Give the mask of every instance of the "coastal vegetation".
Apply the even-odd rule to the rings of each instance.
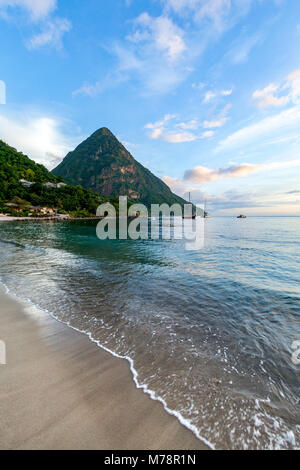
[[[45,208],[50,208],[54,209],[61,214],[69,214],[74,217],[84,217],[95,216],[97,207],[103,202],[108,200],[90,190],[86,189],[79,185],[73,186],[67,184],[60,187],[59,183],[63,182],[63,179],[54,175],[50,172],[42,165],[38,164],[22,153],[0,140],[0,212],[11,215],[26,216],[32,213],[43,213],[38,209]],[[115,206],[117,201],[110,200]],[[28,183],[27,185],[21,182],[21,179]],[[48,186],[47,183],[53,183]]]

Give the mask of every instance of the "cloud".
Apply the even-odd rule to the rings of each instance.
[[[257,0],[159,0],[163,7],[162,11],[154,16],[144,11],[138,17],[126,23],[132,28],[121,41],[110,42],[105,48],[118,61],[108,73],[110,84],[106,78],[99,79],[92,83],[86,82],[77,88],[74,94],[85,94],[89,96],[94,96],[120,83],[120,73],[123,77],[122,81],[128,81],[144,96],[156,94],[164,94],[175,90],[195,69],[195,64],[201,54],[209,47],[218,40],[223,32],[231,28],[244,16],[249,12],[251,6],[256,4]],[[233,90],[224,90],[220,96],[229,96]],[[205,99],[207,103],[214,98],[209,91]],[[156,12],[159,7],[158,0],[156,0]],[[125,70],[123,64],[128,61]],[[201,83],[199,88],[204,87]],[[195,88],[199,87],[194,83]]]
[[[227,138],[220,142],[216,150],[219,152],[225,150],[239,147],[255,143],[257,143],[258,139],[269,137],[275,135],[294,126],[300,125],[300,106],[295,106],[280,113],[263,119],[251,125],[247,126],[228,136]]]
[[[173,62],[179,59],[187,48],[183,39],[184,33],[182,29],[173,23],[171,19],[165,16],[156,17],[152,17],[147,13],[142,13],[134,22],[137,28],[134,34],[127,36],[128,40],[134,43],[147,43],[165,56],[169,61]]]
[[[263,108],[271,106],[276,106],[274,107],[282,106],[286,105],[290,100],[291,99],[287,96],[277,97],[274,93],[278,91],[278,86],[274,84],[270,84],[262,90],[256,90],[253,94],[253,98],[258,101],[257,102],[258,107]]]
[[[231,166],[226,168],[222,168],[215,170],[200,166],[187,170],[184,175],[184,180],[189,181],[195,184],[204,184],[210,182],[214,182],[222,178],[243,178],[248,176],[253,173],[261,171],[272,170],[294,167],[300,166],[300,160],[294,160],[290,161],[282,162],[277,162],[262,164],[243,164],[235,166]]]
[[[54,17],[52,14],[57,8],[57,0],[0,0],[0,13],[5,11],[6,19],[10,17],[12,13],[18,12],[20,9],[25,11],[29,15],[29,19],[40,27],[41,31],[25,41],[26,47],[29,49],[37,49],[46,46],[52,46],[58,49],[62,48],[62,39],[63,35],[71,30],[71,22],[65,18]]]
[[[229,118],[225,117],[223,117],[218,120],[208,121],[204,121],[203,126],[205,128],[209,128],[207,129],[214,128],[218,128],[223,126],[227,122]]]
[[[213,24],[218,31],[222,31],[224,28],[224,23],[227,16],[230,12],[231,4],[231,0],[162,0],[168,8],[173,10],[176,13],[185,16],[189,14],[192,14],[195,21],[200,22],[204,20],[208,20],[213,23]]]
[[[116,44],[112,47],[110,45],[110,51],[117,57],[118,63],[114,75],[118,85],[120,74],[127,80],[134,79],[135,85],[141,84],[142,94],[163,94],[174,89],[191,73],[192,69],[190,65],[191,59],[191,53],[185,42],[184,35],[184,31],[165,15],[153,17],[147,13],[143,13],[132,22],[133,26],[133,32],[126,37],[128,43]]]
[[[199,189],[196,189],[178,178],[165,176],[163,179],[168,186],[177,194],[187,200],[190,192],[192,202],[196,204],[202,204],[206,201],[206,210],[210,213],[224,215],[238,215],[243,209],[247,209],[247,215],[274,215],[278,214],[287,215],[287,213],[291,215],[299,215],[300,200],[292,200],[289,198],[284,198],[284,196],[275,192],[258,192],[255,190],[244,192],[237,191],[232,189],[216,195],[205,192]],[[300,193],[300,191],[292,191],[291,194]],[[291,193],[284,193],[289,195]]]
[[[285,193],[291,195],[296,194],[300,194],[300,190],[293,190]]]
[[[264,200],[265,194],[258,194],[254,191],[249,191],[244,193],[234,190],[229,190],[217,195],[211,194],[200,189],[196,189],[188,182],[175,177],[164,176],[162,179],[171,189],[175,193],[187,200],[188,200],[190,193],[191,201],[195,204],[201,204],[206,203],[206,209],[209,213],[213,213],[216,211],[220,211],[233,209],[250,208],[255,208],[268,206],[268,203]],[[282,202],[282,199],[277,202]]]
[[[217,214],[226,214],[231,215],[241,213],[241,209],[247,209],[247,215],[299,215],[299,210],[300,202],[289,198],[285,198],[282,194],[278,194],[276,191],[264,192],[251,191],[243,193],[234,190],[230,190],[218,195],[210,195],[206,198],[208,202],[207,206],[209,212],[213,211]]]
[[[298,69],[293,72],[287,76],[283,83],[280,85],[272,83],[267,86],[263,89],[254,91],[253,95],[253,99],[256,100],[258,107],[263,108],[269,107],[271,106],[275,107],[284,106],[291,102],[295,103],[295,104],[299,103],[300,93],[300,69]]]
[[[193,70],[190,65],[191,55],[185,43],[183,30],[173,23],[170,18],[163,16],[151,17],[148,13],[144,13],[132,21],[133,29],[132,33],[126,36],[126,40],[110,44],[105,48],[116,60],[116,65],[105,77],[93,84],[85,83],[72,94],[84,94],[93,96],[115,86],[120,83],[132,80],[136,89],[139,85],[142,95],[164,94],[176,88]]]
[[[169,187],[174,193],[182,197],[187,201],[189,200],[189,196],[191,196],[191,201],[195,204],[203,204],[203,202],[207,200],[210,196],[206,193],[198,189],[195,189],[179,178],[176,178],[168,176],[164,176],[162,179]]]
[[[210,102],[211,101],[217,96],[216,93],[212,92],[213,91],[208,91],[207,93],[206,91],[203,102],[206,103]]]
[[[214,131],[210,130],[208,131],[203,132],[200,136],[200,138],[204,139],[206,138],[210,138],[214,135]]]
[[[224,96],[230,96],[232,94],[233,90],[234,89],[229,89],[231,90],[225,90],[221,91],[221,95]]]
[[[196,136],[190,132],[184,131],[174,131],[166,130],[166,126],[169,121],[173,120],[178,116],[176,115],[166,114],[162,120],[152,123],[146,124],[145,128],[150,130],[149,137],[152,139],[158,139],[163,140],[167,142],[174,143],[188,142],[191,141],[196,140]],[[181,122],[181,127],[183,124]]]
[[[157,139],[165,141],[171,143],[176,143],[191,142],[200,139],[206,139],[211,137],[214,135],[214,131],[209,130],[209,131],[194,133],[190,130],[195,130],[199,128],[198,121],[195,119],[190,121],[177,123],[170,127],[170,121],[175,121],[173,120],[178,119],[178,115],[166,114],[162,120],[152,123],[148,123],[144,128],[150,130],[149,134],[148,134],[151,139]]]
[[[219,18],[223,16],[223,9],[230,4],[230,0],[184,0],[176,1],[163,1],[165,7],[160,15],[153,16],[146,12],[141,13],[138,17],[128,23],[131,27],[131,31],[126,35],[124,40],[109,44],[106,48],[117,60],[115,67],[108,73],[109,81],[105,77],[95,83],[84,83],[73,94],[85,94],[89,96],[94,96],[120,83],[120,75],[124,78],[121,81],[131,81],[142,95],[164,94],[172,91],[186,79],[194,69],[195,62],[205,49],[215,38],[215,30],[207,25],[196,26],[190,23],[179,21],[174,17],[174,12],[180,15],[186,12],[199,22],[213,21],[214,25],[219,23]],[[231,90],[224,90],[223,96],[228,96]],[[207,94],[207,103],[213,98]]]
[[[295,103],[299,103],[300,93],[300,69],[298,69],[288,75],[284,89],[288,88],[289,92],[289,96],[291,100]]]
[[[178,143],[189,142],[193,141],[197,139],[197,136],[189,132],[171,132],[166,134],[162,133],[160,136],[161,140],[163,140],[170,143]]]
[[[169,187],[173,191],[178,194],[183,195],[187,189],[186,190],[186,185],[181,179],[168,176],[164,176],[162,179]]]
[[[256,0],[160,0],[165,6],[166,12],[172,12],[186,19],[191,19],[198,25],[205,27],[207,26],[211,29],[220,34],[231,28],[244,16],[248,14],[252,6],[256,4]],[[281,0],[274,0],[275,4]],[[265,0],[269,2],[271,0]]]
[[[49,168],[56,166],[65,155],[78,144],[81,138],[75,138],[67,137],[62,130],[63,123],[58,119],[50,117],[44,115],[40,116],[35,116],[19,117],[21,116],[8,117],[0,113],[0,120],[1,138],[10,145],[23,152],[36,161],[43,164]]]
[[[202,124],[203,128],[206,129],[212,129],[219,128],[225,125],[229,118],[227,115],[229,110],[230,110],[232,106],[229,102],[219,113],[218,116],[213,119],[209,120],[205,120]]]
[[[37,21],[45,18],[57,8],[57,4],[56,0],[0,0],[0,10],[4,10],[5,12],[9,12],[13,8],[19,8],[25,10],[29,14],[32,21]]]
[[[187,122],[182,122],[177,124],[176,127],[178,127],[187,130],[196,130],[199,126],[198,120],[194,119]]]
[[[179,143],[195,141],[198,137],[194,134],[190,132],[185,132],[165,131],[163,127],[154,127],[152,131],[148,136],[152,139],[158,139],[171,143]]]
[[[70,31],[72,26],[69,20],[57,18],[52,21],[47,22],[44,27],[42,32],[32,37],[27,43],[27,47],[30,49],[36,49],[48,45],[54,46],[59,50],[62,46],[62,38],[64,34]]]
[[[206,92],[204,96],[203,103],[209,103],[217,98],[222,97],[226,97],[231,95],[233,91],[233,89],[228,89],[230,90],[212,91],[210,90]]]

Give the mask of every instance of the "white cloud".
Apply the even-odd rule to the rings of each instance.
[[[279,97],[275,96],[275,94],[278,90],[278,85],[272,84],[270,84],[262,90],[256,90],[253,94],[253,98],[258,101],[257,102],[258,107],[263,108],[271,106],[277,107],[286,105],[290,100],[291,99],[287,96],[283,96]]]
[[[168,176],[164,176],[162,179],[169,187],[173,191],[178,194],[182,194],[181,195],[187,191],[187,187],[186,185],[181,179]]]
[[[225,19],[230,12],[231,6],[231,0],[205,0],[201,2],[193,2],[198,3],[196,13],[196,20],[200,21],[204,19],[208,19],[212,21],[217,30],[222,31],[224,27],[224,23]]]
[[[40,20],[47,17],[51,13],[56,9],[57,5],[56,0],[0,0],[0,9],[7,11],[12,8],[17,7],[23,9],[29,13],[31,19],[34,21]]]
[[[203,20],[210,20],[214,25],[217,30],[222,31],[224,27],[224,23],[227,16],[230,12],[231,4],[231,0],[162,0],[167,6],[178,14],[186,16],[189,13],[193,15],[195,21],[199,22]]]
[[[231,90],[222,90],[221,93],[222,96],[230,96],[232,94],[233,90],[234,89],[229,89]]]
[[[14,13],[20,9],[25,11],[29,15],[29,19],[33,22],[38,24],[41,29],[41,31],[29,39],[25,41],[25,43],[28,49],[36,49],[45,46],[53,46],[59,49],[62,47],[62,39],[63,35],[71,30],[71,23],[68,19],[55,17],[51,14],[57,9],[57,0],[0,0],[0,13],[5,12],[8,19],[12,13]]]
[[[25,117],[21,116],[8,117],[0,113],[0,120],[1,138],[10,145],[26,154],[37,162],[45,165],[49,168],[55,167],[67,153],[76,146],[80,138],[76,139],[66,137],[61,129],[62,123],[57,119],[45,116]]]
[[[171,132],[167,133],[162,133],[160,137],[163,140],[170,143],[176,143],[191,142],[196,140],[197,136],[190,132]]]
[[[141,14],[131,22],[132,30],[126,37],[128,44],[124,41],[108,45],[107,50],[117,58],[118,62],[113,73],[109,72],[111,85],[118,85],[121,72],[125,81],[133,80],[136,88],[140,88],[142,95],[161,94],[174,90],[194,69],[194,63],[207,47],[215,38],[215,29],[210,27],[211,20],[215,24],[219,24],[219,18],[223,17],[224,9],[227,11],[230,0],[177,0],[164,3],[166,7],[159,16],[152,16],[146,12]],[[174,18],[174,11],[181,15],[187,12],[200,21],[208,22],[209,26],[205,24],[195,30],[195,26],[190,23],[182,23],[178,24]],[[102,80],[98,80],[95,84],[84,83],[77,92],[93,95],[104,91],[106,86],[102,87]],[[231,90],[224,90],[223,96],[231,95]],[[211,92],[207,92],[207,102],[212,100]],[[202,88],[204,84],[194,84],[194,88]],[[128,61],[126,69],[123,68],[126,61]],[[236,4],[240,0],[235,0]]]
[[[183,30],[173,23],[171,19],[165,16],[156,17],[152,17],[147,13],[142,13],[134,22],[138,29],[136,30],[134,34],[127,36],[130,41],[136,43],[145,43],[155,48],[158,52],[163,54],[171,62],[175,61],[181,57],[186,48],[186,46],[183,38],[184,34]]]
[[[206,91],[203,102],[206,103],[210,102],[211,101],[217,96],[216,93],[212,92],[213,91],[208,91],[207,93]]]
[[[27,47],[30,49],[36,49],[45,46],[50,45],[55,47],[59,50],[62,46],[62,38],[64,34],[70,31],[72,26],[69,20],[57,18],[52,21],[47,22],[44,27],[42,32],[32,37],[27,43]]]
[[[300,69],[295,70],[295,71],[288,75],[284,88],[290,89],[289,90],[289,96],[291,100],[295,103],[299,103],[300,93]]]
[[[256,100],[258,107],[263,108],[269,107],[271,106],[275,107],[284,106],[291,102],[295,103],[299,103],[300,93],[300,69],[297,69],[286,77],[285,81],[280,85],[271,83],[263,89],[254,91],[253,95],[253,99]]]
[[[200,133],[195,133],[190,131],[198,129],[200,125],[196,119],[185,122],[174,123],[173,126],[170,126],[170,122],[178,118],[177,115],[166,114],[162,120],[152,123],[147,124],[145,128],[150,130],[149,134],[148,134],[151,139],[157,139],[165,141],[171,143],[176,143],[191,142],[200,139],[206,139],[210,138],[214,135],[214,131],[211,130]]]
[[[198,137],[194,134],[190,132],[186,132],[182,131],[183,132],[169,131],[165,131],[164,128],[154,128],[150,134],[149,137],[152,139],[158,139],[171,143],[177,143],[190,142],[196,140]]]
[[[259,138],[264,138],[279,134],[281,132],[300,124],[300,106],[295,106],[280,113],[263,119],[251,125],[245,127],[230,135],[219,144],[217,151],[225,150],[248,145],[250,144],[257,143]]]
[[[252,6],[256,4],[256,0],[160,0],[165,6],[166,13],[172,11],[172,12],[184,18],[192,18],[195,23],[211,27],[212,26],[216,32],[221,33],[233,27],[240,19],[242,17],[248,14]],[[258,0],[261,2],[265,1],[270,3],[270,0]],[[274,0],[275,4],[281,1],[279,0]]]
[[[211,131],[206,131],[201,134],[200,138],[203,139],[210,138],[214,135],[214,131],[210,130]]]
[[[145,95],[162,94],[172,90],[188,76],[193,70],[190,66],[190,53],[185,44],[183,31],[168,18],[163,16],[153,18],[145,12],[133,21],[133,32],[126,37],[127,41],[110,44],[107,49],[117,60],[116,67],[103,78],[94,84],[85,83],[73,94],[86,94],[90,96],[94,96],[108,88],[116,86],[121,82],[133,80],[136,87],[140,87],[141,94]]]
[[[117,58],[118,62],[113,71],[109,71],[110,82],[109,87],[115,86],[120,83],[120,73],[125,81],[131,81],[142,95],[162,94],[172,91],[189,76],[191,72],[195,70],[194,66],[197,59],[207,47],[219,38],[215,30],[221,34],[224,30],[233,27],[241,17],[246,14],[254,0],[160,0],[164,7],[161,13],[156,16],[152,16],[146,12],[141,13],[137,18],[130,22],[132,30],[125,38],[128,42],[109,43],[107,50]],[[75,92],[94,96],[106,89],[106,85],[103,86],[103,80],[97,80],[95,84],[85,83]],[[205,99],[208,104],[215,96],[209,91]],[[229,96],[233,90],[224,90],[223,92],[219,92],[220,96]],[[128,59],[130,53],[131,59],[124,71],[124,57]],[[178,21],[177,15],[184,17],[189,21]],[[194,84],[194,88],[202,88],[204,84]],[[194,25],[190,20],[196,21]]]
[[[205,129],[212,129],[219,128],[225,125],[229,118],[227,115],[232,106],[229,102],[218,114],[218,116],[213,119],[207,120],[206,120],[202,123],[202,127]],[[228,96],[228,93],[224,96]]]
[[[199,126],[198,120],[194,119],[187,122],[183,122],[176,124],[176,127],[178,127],[182,129],[189,130],[196,130]]]
[[[203,103],[209,103],[212,101],[218,99],[216,98],[220,99],[220,97],[227,97],[231,95],[232,95],[233,89],[225,90],[227,89],[219,91],[217,90],[212,91],[212,90],[207,91],[204,96]]]
[[[225,117],[224,117],[217,120],[209,121],[204,121],[203,123],[203,127],[209,129],[214,128],[218,128],[223,126],[227,122],[229,118]]]

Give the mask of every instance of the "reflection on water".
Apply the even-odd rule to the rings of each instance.
[[[294,448],[300,445],[299,367],[291,361],[293,341],[300,339],[300,303],[299,264],[300,218],[249,218],[245,220],[216,218],[205,221],[205,249],[198,251],[186,251],[184,240],[99,241],[96,236],[94,222],[42,223],[8,223],[0,225],[1,279],[16,294],[31,301],[79,329],[88,331],[106,347],[133,360],[140,384],[145,384],[165,400],[169,408],[176,410],[198,428],[200,434],[217,448]]]

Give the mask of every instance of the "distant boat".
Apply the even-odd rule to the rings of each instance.
[[[248,217],[244,215],[240,215],[236,218],[241,219],[245,219]]]
[[[203,218],[204,218],[206,219],[211,217],[207,211],[206,210],[206,201],[205,199],[204,207],[204,211]]]
[[[183,218],[184,219],[196,219],[197,216],[196,213],[193,213],[193,205],[192,207],[192,215],[190,216],[186,216],[184,213]],[[191,193],[189,193],[189,202],[191,205]]]

